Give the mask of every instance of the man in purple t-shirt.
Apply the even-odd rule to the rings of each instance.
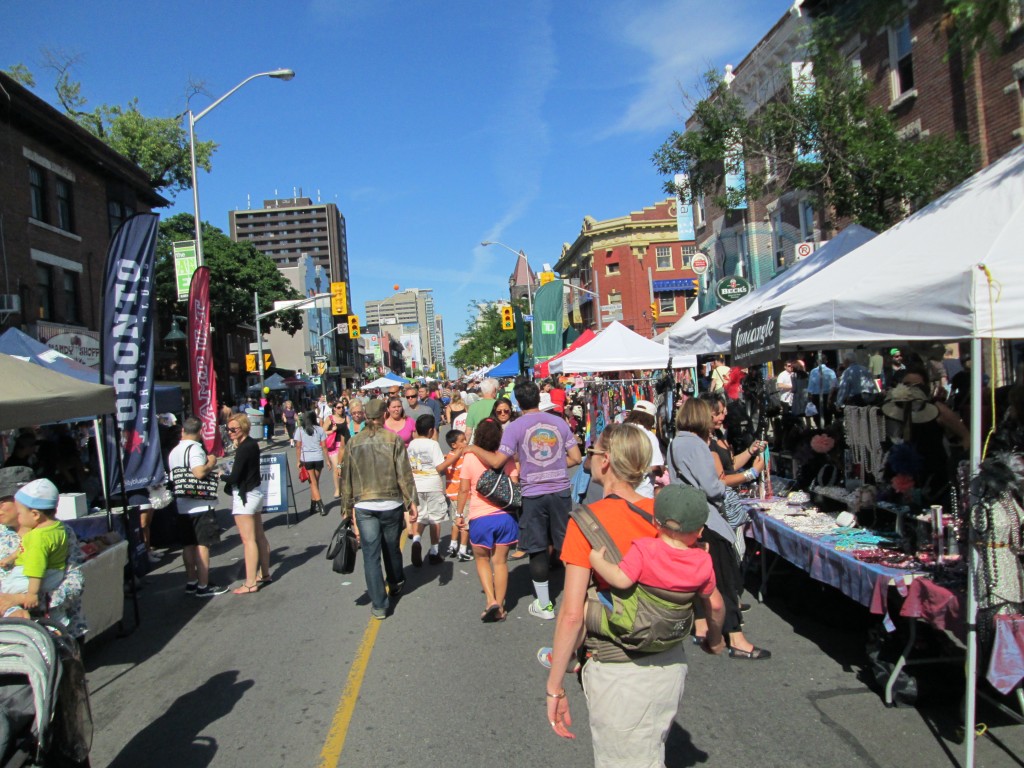
[[[548,582],[550,568],[549,545],[557,552],[561,550],[572,505],[568,469],[581,462],[581,455],[574,436],[564,419],[547,412],[553,405],[547,398],[545,411],[540,409],[540,390],[533,381],[524,381],[516,385],[513,393],[524,415],[505,426],[500,447],[496,452],[485,451],[476,446],[467,447],[487,466],[499,470],[511,457],[519,460],[523,500],[520,524],[519,548],[529,553],[530,572],[537,598],[528,606],[531,614],[547,620],[555,618]]]

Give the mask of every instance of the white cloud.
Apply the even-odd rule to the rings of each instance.
[[[633,7],[620,9],[619,14],[629,13],[629,19],[619,17],[611,20],[620,42],[634,49],[650,61],[635,81],[637,91],[617,120],[603,132],[602,137],[637,132],[661,131],[679,125],[685,109],[684,94],[696,95],[694,89],[702,74],[710,68],[721,69],[728,63],[735,65],[769,30],[774,21],[770,5],[762,0],[734,0],[728,4],[666,0],[637,12]],[[779,9],[779,16],[785,10],[784,6]]]

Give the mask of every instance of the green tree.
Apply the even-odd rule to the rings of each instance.
[[[471,315],[479,313],[477,321],[471,324],[463,333],[457,334],[457,348],[450,358],[453,365],[462,370],[470,370],[501,361],[516,351],[516,331],[503,330],[501,326],[501,315],[498,303],[475,300],[467,305]]]
[[[694,105],[691,129],[673,133],[654,155],[653,162],[661,174],[689,173],[689,189],[679,190],[669,181],[665,189],[687,200],[702,194],[722,208],[735,208],[740,198],[761,198],[773,190],[805,189],[819,192],[826,207],[828,224],[834,226],[840,219],[850,219],[880,232],[898,222],[911,210],[925,204],[966,178],[975,168],[973,152],[965,137],[902,138],[891,115],[884,108],[871,106],[867,98],[870,84],[839,54],[841,35],[833,19],[816,20],[807,55],[813,63],[813,80],[780,92],[752,111],[715,72],[704,75],[705,96]],[[725,189],[725,175],[742,167],[745,171],[746,190]]]
[[[210,268],[210,299],[214,317],[228,318],[235,323],[255,323],[253,293],[258,291],[261,312],[272,309],[274,301],[303,298],[280,273],[273,260],[259,252],[250,243],[234,243],[220,230],[207,223],[203,223],[203,248],[205,265]],[[156,276],[158,312],[169,322],[172,314],[183,314],[182,305],[178,302],[172,246],[175,241],[194,240],[194,227],[192,214],[182,213],[161,222],[157,248]],[[261,321],[261,327],[266,330],[275,325],[293,336],[302,326],[302,309],[281,312]]]
[[[104,104],[90,109],[80,83],[72,78],[72,71],[79,58],[45,51],[46,67],[56,73],[55,94],[58,102],[70,118],[119,153],[136,164],[146,173],[153,188],[173,197],[182,190],[191,188],[191,171],[188,133],[182,124],[183,115],[168,117],[148,117],[141,112],[138,98],[129,99],[124,106]],[[211,171],[211,157],[217,146],[213,141],[196,141],[196,168]],[[32,73],[22,64],[15,64],[6,70],[7,74],[28,87],[36,85]],[[187,96],[202,91],[201,86],[191,83]]]

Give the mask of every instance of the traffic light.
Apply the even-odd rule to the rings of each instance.
[[[348,314],[347,297],[347,284],[344,282],[333,282],[330,284],[331,300],[331,313],[335,316],[340,316]]]
[[[257,355],[254,353],[246,354],[246,372],[251,373],[258,373],[257,360]],[[264,372],[273,366],[273,360],[272,353],[268,352],[264,352]]]
[[[652,302],[650,305],[651,315],[652,319],[657,321],[658,317],[658,306],[656,302]]]
[[[506,305],[501,308],[501,321],[503,330],[510,330],[514,329],[514,319],[513,308],[510,306]]]
[[[360,321],[358,315],[348,315],[348,322],[349,336],[352,340],[360,337]]]

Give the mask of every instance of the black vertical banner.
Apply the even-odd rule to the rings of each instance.
[[[154,332],[156,305],[154,275],[159,216],[145,212],[131,217],[117,230],[109,248],[104,277],[101,328],[101,382],[115,388],[116,405],[113,417],[106,417],[105,441],[107,474],[106,483],[111,495],[120,495],[122,488],[130,495],[163,482],[165,477],[162,460],[154,398]],[[124,463],[117,462],[118,450],[117,439]],[[116,429],[110,429],[112,419]]]

